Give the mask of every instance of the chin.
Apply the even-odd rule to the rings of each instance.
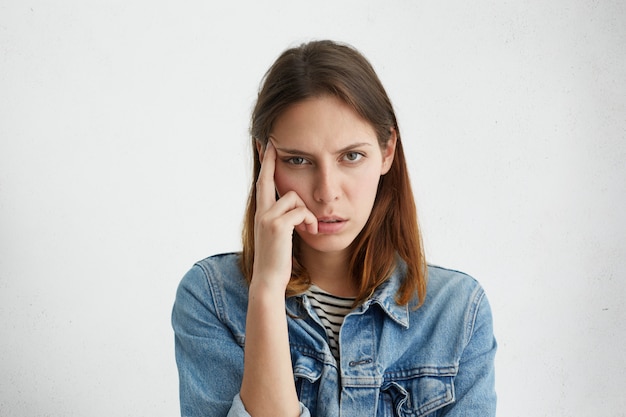
[[[303,245],[305,245],[314,250],[323,253],[331,253],[342,252],[349,248],[354,239],[350,239],[343,236],[323,235],[325,234],[303,236],[304,233],[298,233],[301,239]]]

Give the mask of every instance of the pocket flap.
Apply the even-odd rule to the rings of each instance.
[[[306,356],[299,356],[293,365],[294,378],[302,378],[306,379],[311,382],[317,381],[321,376],[322,370],[322,366],[316,359]]]
[[[453,375],[448,375],[444,372],[438,375],[428,374],[419,374],[410,378],[393,380],[386,383],[381,387],[381,391],[389,395],[395,411],[394,415],[401,416],[411,416],[415,417],[424,415],[454,402],[455,398],[454,392]]]

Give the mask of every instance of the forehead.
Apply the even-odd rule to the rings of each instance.
[[[294,104],[289,107],[276,119],[270,136],[276,145],[287,146],[293,146],[297,145],[310,147],[325,146],[340,147],[348,145],[352,142],[366,142],[377,143],[376,134],[371,124],[360,116],[348,105],[336,97],[326,95],[319,97],[311,98]]]

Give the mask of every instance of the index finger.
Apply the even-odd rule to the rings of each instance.
[[[276,201],[276,196],[274,176],[276,156],[276,151],[270,139],[268,141],[263,156],[260,170],[256,185],[257,210],[261,210],[264,211],[270,208]]]

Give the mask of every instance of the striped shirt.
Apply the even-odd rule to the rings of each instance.
[[[328,339],[330,347],[334,357],[339,361],[339,332],[345,316],[351,311],[355,298],[340,297],[331,294],[312,284],[306,292],[314,310],[319,317],[325,329]]]

